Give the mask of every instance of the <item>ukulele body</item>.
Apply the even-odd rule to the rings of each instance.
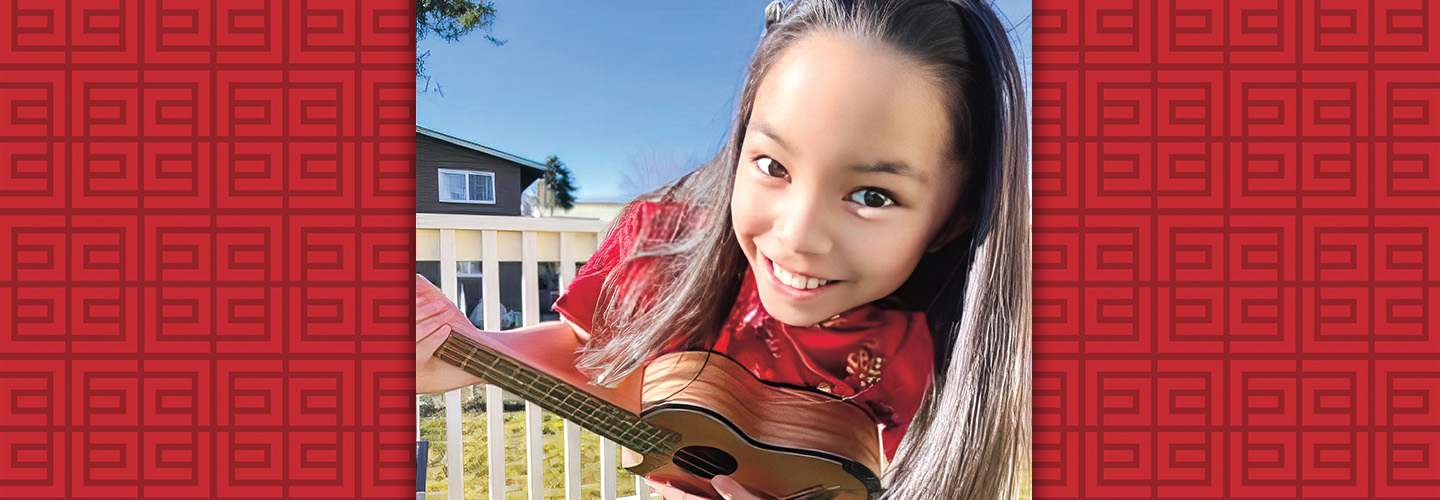
[[[623,465],[632,472],[697,495],[716,497],[708,481],[715,475],[725,473],[754,492],[781,500],[865,500],[881,491],[877,475],[881,464],[878,425],[861,407],[827,394],[766,384],[725,355],[708,352],[679,352],[663,356],[644,367],[640,416],[520,362],[464,335],[449,335],[433,355],[625,447]]]
[[[696,495],[717,497],[708,480],[716,474],[727,474],[753,491],[776,498],[787,498],[807,489],[815,493],[796,498],[864,500],[881,489],[877,475],[881,463],[878,424],[859,406],[825,394],[770,385],[758,380],[742,366],[722,354],[707,352],[678,352],[662,356],[645,367],[641,421],[681,434],[670,453],[637,454],[626,450],[622,465],[632,472]]]

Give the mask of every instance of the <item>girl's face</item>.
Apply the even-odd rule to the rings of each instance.
[[[837,35],[817,33],[796,42],[769,71],[757,88],[753,110],[743,139],[731,202],[734,231],[756,277],[759,296],[768,313],[788,325],[811,325],[852,308],[883,298],[898,289],[907,280],[949,215],[958,193],[959,167],[948,162],[950,124],[940,90],[926,78],[917,62],[888,47],[857,42]]]

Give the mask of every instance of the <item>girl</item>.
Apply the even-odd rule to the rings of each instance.
[[[638,370],[660,354],[676,350],[710,350],[731,356],[763,380],[827,392],[858,404],[883,423],[882,442],[892,461],[885,473],[887,499],[1016,499],[1029,466],[1030,244],[1024,97],[1016,61],[999,20],[981,0],[800,0],[767,8],[767,30],[751,63],[728,144],[705,166],[632,204],[556,305],[564,320],[498,334],[471,331],[435,289],[417,278],[417,392],[435,392],[478,380],[429,356],[453,327],[613,401],[638,410]],[[711,483],[727,499],[756,498],[723,475]],[[655,485],[670,500],[693,497],[670,487]]]

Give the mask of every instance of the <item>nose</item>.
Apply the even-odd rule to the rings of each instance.
[[[792,253],[817,255],[829,252],[833,245],[833,239],[827,227],[828,217],[826,213],[827,207],[815,196],[803,193],[797,193],[776,204],[777,212],[773,228],[779,242]]]

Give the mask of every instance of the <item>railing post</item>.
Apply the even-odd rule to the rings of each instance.
[[[446,406],[447,452],[447,472],[448,496],[450,500],[464,500],[464,480],[463,463],[464,443],[462,433],[462,406],[460,391],[458,389],[445,392],[444,397]]]
[[[544,468],[543,425],[542,410],[538,405],[526,400],[525,405],[526,466],[527,472],[528,500],[544,500]]]
[[[415,397],[416,421],[415,419],[416,431],[417,453],[416,457],[417,463],[417,471],[428,470],[425,466],[428,462],[428,447],[425,454],[419,453],[419,443],[423,441],[420,413],[421,397],[418,393]],[[417,477],[417,485],[425,485],[427,478],[423,477]],[[425,493],[422,487],[417,493],[417,500],[423,500],[424,496],[419,495]]]
[[[526,326],[538,323],[540,318],[538,288],[539,278],[538,274],[537,249],[538,241],[537,234],[532,231],[524,231],[522,235],[522,283],[521,281],[523,320]]]
[[[636,483],[636,495],[639,500],[650,500],[652,495],[650,487],[643,476],[636,475],[634,479]]]
[[[501,312],[498,246],[499,242],[498,231],[492,230],[482,230],[482,307],[484,307],[484,330],[494,332],[501,331]]]
[[[447,487],[449,500],[464,500],[463,455],[464,451],[461,389],[445,392],[444,399],[446,407],[447,463]],[[458,302],[458,288],[455,237],[455,229],[439,229],[440,268],[440,289],[452,302]]]
[[[602,437],[600,441],[600,452],[599,463],[600,467],[601,495],[602,500],[615,500],[617,496],[617,471],[616,467],[617,445],[612,441]]]
[[[505,479],[505,437],[503,403],[503,392],[498,386],[485,385],[489,474],[489,499],[494,500],[504,500],[506,496]],[[484,313],[484,330],[496,332],[501,330],[501,313],[499,287],[498,231],[492,230],[482,230],[482,305]]]
[[[580,430],[579,426],[566,419],[563,424],[564,434],[564,445],[565,496],[566,500],[579,500],[581,487],[581,469]],[[560,290],[566,290],[575,277],[575,262],[572,257],[575,245],[574,240],[574,233],[569,231],[561,231],[559,238],[559,264]]]
[[[565,494],[566,500],[579,500],[581,489],[581,449],[580,430],[579,426],[566,419],[563,424],[564,434],[564,454]]]
[[[489,499],[494,500],[502,500],[506,499],[505,447],[504,436],[505,438],[503,403],[503,390],[497,386],[485,384],[488,457],[489,471]]]
[[[526,460],[528,494],[529,500],[543,500],[544,496],[543,480],[544,472],[543,421],[541,408],[526,400],[525,411]],[[532,231],[523,231],[522,236],[522,301],[523,321],[526,326],[533,325],[539,322],[537,243],[537,234]]]
[[[576,272],[575,265],[576,261],[572,256],[575,249],[574,236],[573,232],[565,231],[560,233],[559,244],[560,289],[565,291],[576,276]]]
[[[483,329],[498,332],[502,322],[499,277],[499,231],[520,232],[522,244],[522,314],[524,325],[539,323],[537,230],[558,232],[559,254],[559,288],[564,291],[575,278],[577,262],[585,259],[594,249],[579,249],[575,234],[595,234],[598,239],[604,231],[597,221],[531,220],[521,221],[511,217],[472,216],[454,216],[442,214],[417,214],[417,228],[437,229],[439,234],[440,288],[453,303],[459,301],[457,231],[479,231],[481,239],[481,268],[484,278],[481,289],[481,305],[485,319]],[[503,407],[504,392],[497,387],[486,385],[485,389],[489,477],[489,498],[495,499],[505,498],[505,423]],[[463,396],[460,390],[445,393],[448,495],[451,500],[464,500],[464,475]],[[527,498],[540,499],[544,494],[543,414],[537,406],[527,403],[525,421],[527,444]],[[579,500],[581,491],[581,428],[566,420],[564,432],[565,498]],[[615,443],[605,442],[602,446],[601,496],[611,500],[616,496]],[[643,479],[637,478],[637,491],[642,499],[648,500],[650,491]],[[420,421],[417,414],[417,437]]]
[[[449,298],[453,303],[458,303],[458,290],[457,267],[455,236],[456,231],[452,229],[441,229],[439,239],[440,261],[440,283],[436,283],[441,289],[445,296]],[[463,303],[458,306],[464,308]]]

